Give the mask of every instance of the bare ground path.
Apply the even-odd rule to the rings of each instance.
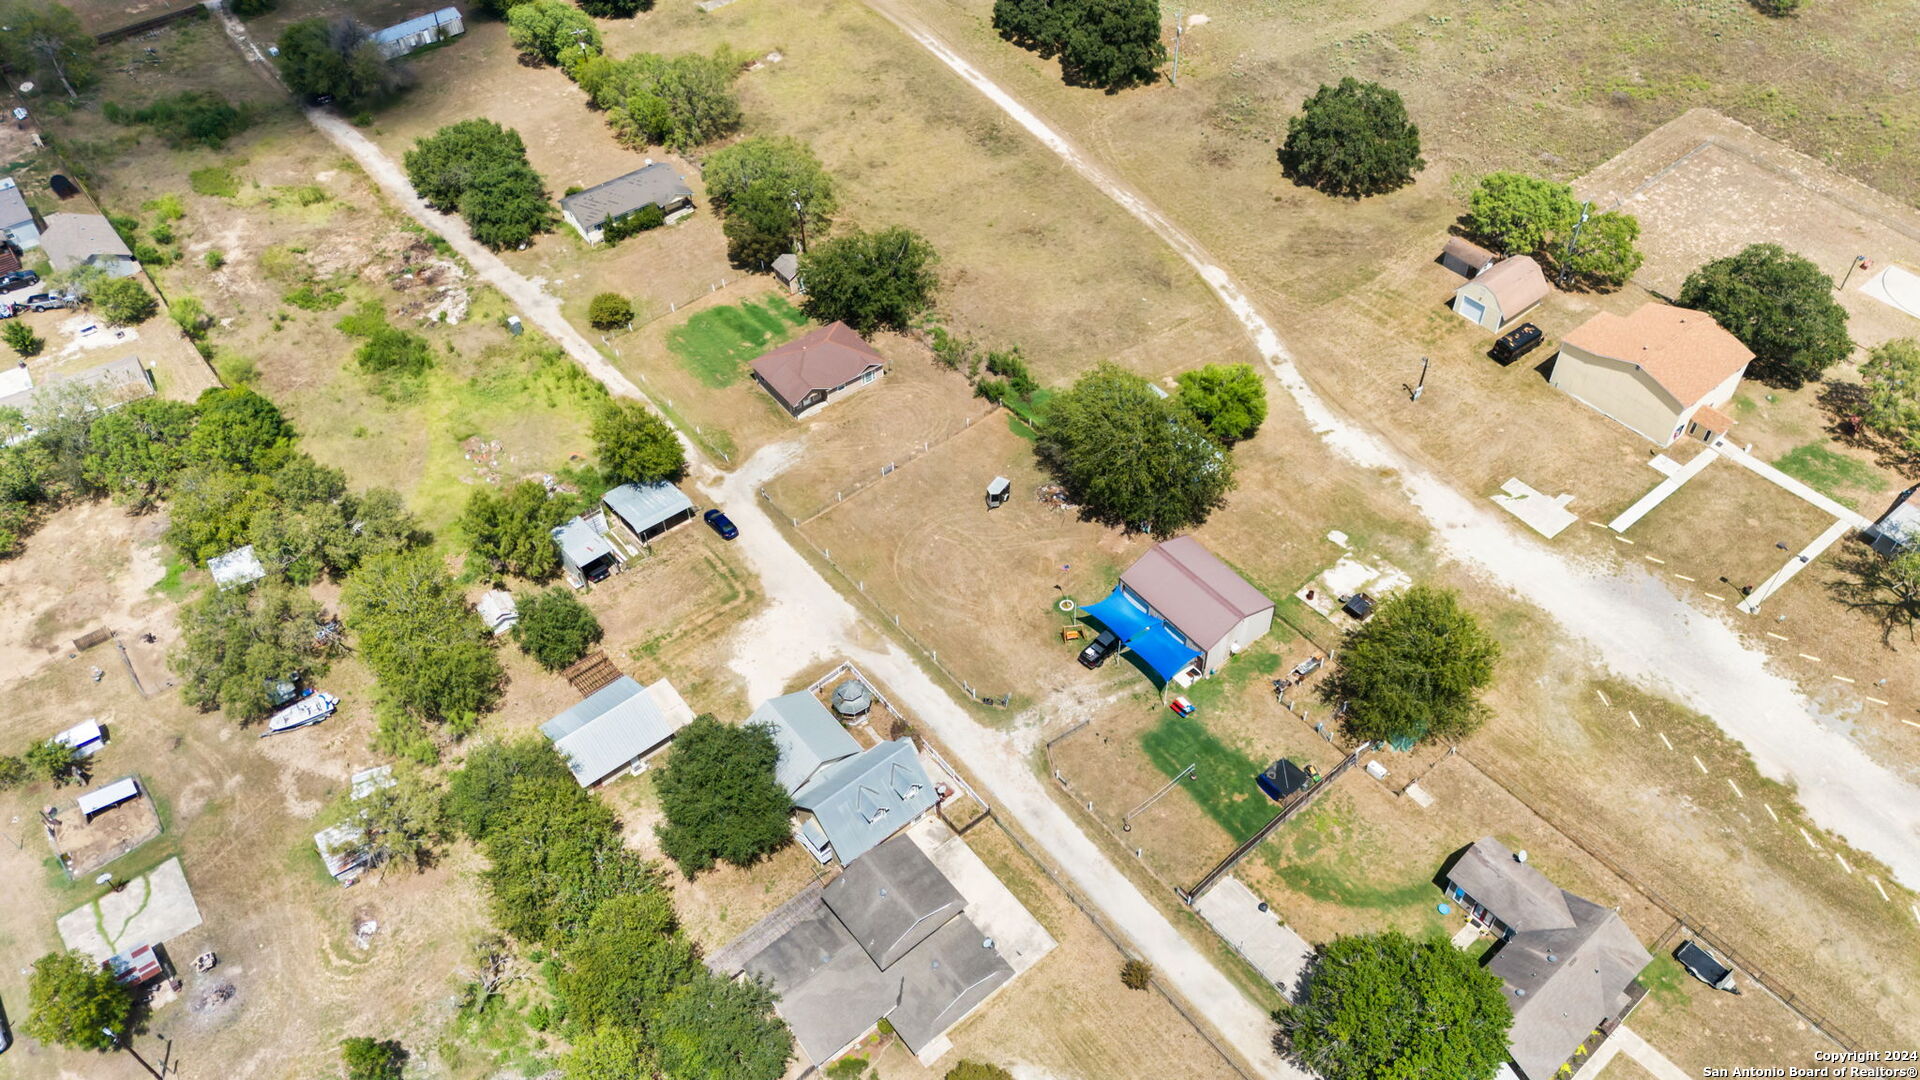
[[[1566,631],[1592,648],[1597,659],[1621,675],[1663,691],[1709,717],[1747,749],[1764,775],[1796,784],[1800,801],[1818,824],[1884,861],[1901,884],[1920,889],[1920,788],[1870,757],[1846,734],[1839,718],[1826,716],[1788,679],[1771,670],[1767,655],[1744,644],[1736,628],[1718,616],[1697,610],[1658,579],[1637,569],[1614,571],[1570,564],[1563,556],[1532,540],[1419,464],[1374,431],[1339,414],[1311,387],[1273,327],[1227,271],[1193,238],[1156,207],[959,55],[898,0],[867,2],[1150,230],[1191,266],[1236,317],[1311,429],[1334,451],[1362,467],[1396,472],[1407,498],[1426,518],[1443,550],[1519,596],[1541,602]]]
[[[1007,818],[1018,824],[1156,969],[1156,978],[1201,1010],[1256,1075],[1292,1080],[1307,1078],[1272,1055],[1270,1018],[1195,949],[1050,797],[1042,781],[1010,737],[981,726],[907,654],[865,625],[862,617],[786,539],[760,507],[758,488],[788,463],[787,446],[773,446],[731,474],[721,474],[689,447],[700,481],[718,491],[741,530],[738,547],[766,589],[768,607],[744,631],[734,665],[746,679],[750,700],[781,693],[792,677],[817,658],[851,657],[886,683],[895,697],[965,765]],[[398,164],[351,126],[329,112],[308,109],[308,120],[358,163],[404,212],[448,241],[470,263],[477,277],[502,291],[532,324],[548,334],[615,395],[645,401],[645,395],[562,317],[558,301],[470,238],[463,224],[422,204]],[[210,6],[244,56],[257,66],[268,64],[241,24],[224,10]]]

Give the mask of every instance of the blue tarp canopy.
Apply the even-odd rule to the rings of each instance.
[[[1148,613],[1143,606],[1125,594],[1117,585],[1106,598],[1084,609],[1084,614],[1096,619],[1125,643],[1160,623]]]
[[[1153,620],[1152,628],[1125,643],[1127,647],[1164,681],[1170,680],[1201,654],[1188,645],[1158,620]]]
[[[1136,601],[1117,586],[1105,599],[1084,609],[1084,614],[1093,617],[1119,637],[1124,645],[1164,681],[1169,680],[1200,654],[1165,626],[1163,621],[1151,615]]]

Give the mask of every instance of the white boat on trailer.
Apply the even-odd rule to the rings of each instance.
[[[339,701],[336,696],[316,691],[273,714],[268,720],[267,729],[261,737],[278,734],[320,722],[333,714]]]

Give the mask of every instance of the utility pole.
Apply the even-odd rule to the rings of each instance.
[[[799,199],[797,189],[790,191],[790,198],[796,211],[799,233],[799,253],[806,253],[806,241],[805,208],[804,203]]]
[[[1416,402],[1420,399],[1424,391],[1424,384],[1430,365],[1429,357],[1422,357],[1422,372],[1416,385],[1412,388],[1410,393],[1411,401]]]
[[[113,1041],[114,1047],[128,1051],[143,1068],[157,1080],[165,1080],[161,1073],[155,1070],[133,1047],[130,1039],[122,1043],[119,1036],[110,1028],[104,1027],[100,1030]]]
[[[1866,255],[1856,255],[1850,264],[1842,281],[1838,287],[1838,291],[1844,291],[1846,285],[1855,269],[1867,261]]]
[[[1580,216],[1573,229],[1566,244],[1556,284],[1563,289],[1571,273],[1570,266],[1571,260],[1577,252],[1578,239],[1583,228],[1590,216],[1592,201],[1582,203]]]
[[[1185,28],[1184,8],[1176,8],[1175,43],[1169,80],[1169,85],[1177,87],[1178,72],[1181,46]]]

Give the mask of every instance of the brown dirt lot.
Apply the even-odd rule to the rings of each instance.
[[[170,622],[169,605],[148,590],[162,579],[164,553],[157,542],[165,524],[162,517],[129,517],[123,509],[103,502],[79,506],[51,515],[16,557],[0,562],[0,594],[6,597],[9,617],[0,621],[0,687],[26,677],[72,650],[72,640],[100,627],[110,628],[131,640],[159,620]],[[108,645],[89,653],[87,663],[119,669]]]
[[[1699,590],[1725,596],[1730,604],[1739,602],[1741,586],[1758,586],[1833,522],[1833,518],[1734,462],[1717,460],[1624,534],[1634,544],[1625,550],[1627,557],[1662,559],[1661,572],[1694,578]],[[1657,482],[1661,477],[1649,469],[1646,476]],[[1713,603],[1702,596],[1702,606]]]
[[[59,825],[53,829],[51,840],[58,857],[66,861],[68,876],[83,881],[101,867],[131,853],[142,844],[160,835],[161,825],[151,797],[146,794],[143,786],[143,795],[96,814],[86,820],[75,804],[62,805]],[[84,787],[90,789],[121,778],[96,772]]]

